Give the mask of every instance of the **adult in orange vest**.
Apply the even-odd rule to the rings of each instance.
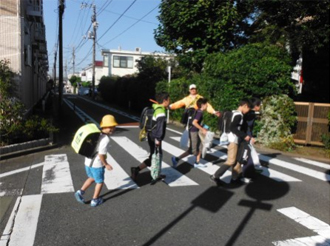
[[[197,110],[198,108],[196,103],[199,98],[202,98],[202,96],[197,93],[197,88],[195,84],[191,84],[189,87],[189,90],[190,94],[182,99],[169,105],[169,107],[172,111],[173,110],[184,107],[187,108],[194,108]],[[208,102],[207,104],[207,112],[211,114],[217,115],[218,117],[220,116],[220,112],[215,110],[214,109]]]

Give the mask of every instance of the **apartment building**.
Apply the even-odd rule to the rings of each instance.
[[[15,80],[17,84],[17,95],[29,111],[42,97],[46,91],[48,65],[47,46],[45,36],[45,27],[43,17],[43,0],[0,0],[0,60],[6,59],[10,61],[10,66],[12,70],[16,75]]]

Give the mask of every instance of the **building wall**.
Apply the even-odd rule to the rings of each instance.
[[[43,21],[43,0],[0,0],[0,59],[6,59],[10,60],[10,66],[13,72],[16,74],[15,81],[17,85],[17,95],[29,110],[40,100],[45,93],[46,89],[48,66],[47,50],[45,38],[45,27]]]
[[[118,76],[123,77],[121,76],[130,75],[136,73],[138,73],[138,69],[136,67],[138,59],[139,61],[142,57],[150,55],[164,57],[164,59],[169,59],[173,57],[171,56],[160,53],[143,52],[138,48],[137,47],[135,51],[113,50],[102,50],[102,55],[104,59],[104,64],[103,73],[108,76]],[[121,67],[121,65],[120,64],[118,68],[118,59],[114,59],[120,57],[129,57],[132,61],[132,66],[126,67]],[[125,62],[122,64],[125,65]]]

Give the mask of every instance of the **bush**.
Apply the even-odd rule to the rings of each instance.
[[[292,130],[296,124],[297,120],[295,108],[293,100],[286,95],[281,95],[277,96],[271,96],[264,99],[261,110],[261,120],[257,123],[260,130],[257,135],[258,141],[264,145],[273,148],[281,150],[292,150],[295,146],[292,134]]]
[[[207,57],[204,67],[204,73],[212,77],[220,79],[220,81],[225,81],[233,86],[235,90],[239,90],[243,91],[243,94],[263,98],[267,96],[293,93],[295,89],[294,85],[290,80],[291,72],[292,68],[290,64],[290,57],[287,51],[274,45],[250,44],[238,49],[236,49],[226,53],[216,53]]]
[[[322,139],[322,143],[324,144],[325,149],[330,150],[330,133],[326,133],[328,134],[322,134],[321,139]]]
[[[9,61],[1,60],[0,63],[0,132],[0,146],[15,143],[22,142],[43,137],[48,137],[50,132],[55,132],[59,130],[52,126],[48,120],[41,118],[37,116],[32,116],[26,119],[24,116],[26,112],[24,105],[19,99],[15,97],[14,83],[13,81],[14,73],[10,70],[9,65]]]

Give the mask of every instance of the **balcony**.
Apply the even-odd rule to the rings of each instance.
[[[36,25],[35,32],[35,41],[40,42],[46,42],[45,35],[45,29],[44,25],[42,25],[38,23],[37,24],[39,25]]]
[[[28,20],[35,20],[41,22],[43,18],[42,11],[41,7],[37,5],[27,5],[26,8],[26,15]]]

